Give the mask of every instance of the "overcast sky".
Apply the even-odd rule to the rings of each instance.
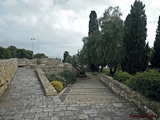
[[[64,51],[68,51],[72,55],[77,53],[77,51],[81,49],[83,45],[82,38],[88,35],[88,27],[89,15],[91,10],[95,10],[97,14],[98,18],[101,17],[105,10],[110,6],[119,6],[123,14],[122,19],[125,20],[126,16],[130,13],[131,5],[136,0],[0,0],[0,46],[7,47],[11,45],[15,46],[18,48],[24,48],[28,50],[32,50],[32,43],[31,38],[35,38],[34,45],[34,53],[44,53],[50,57],[55,57],[62,58]],[[149,45],[152,47],[155,39],[155,35],[157,27],[158,18],[160,14],[160,0],[141,0],[147,6],[145,7],[147,18],[147,29],[148,27],[147,35],[148,33],[147,41],[149,41]]]

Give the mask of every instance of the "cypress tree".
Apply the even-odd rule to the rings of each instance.
[[[122,69],[132,74],[136,73],[137,72],[146,70],[148,63],[148,55],[149,49],[148,42],[146,45],[147,29],[146,27],[147,23],[147,19],[144,8],[145,8],[145,5],[139,0],[135,0],[134,4],[131,6],[131,10],[127,17],[126,16],[125,25],[124,42],[123,40],[124,46],[124,52],[125,50],[124,59],[122,65]]]
[[[98,24],[97,15],[95,11],[94,10],[92,11],[91,12],[89,16],[90,20],[89,18],[89,26],[88,37],[86,47],[87,48],[86,51],[86,56],[88,59],[87,58],[89,68],[93,69],[92,70],[92,72],[94,72],[97,65],[96,64],[96,57],[97,59],[96,55],[96,51],[94,50],[96,50],[95,46],[96,42],[96,37],[95,37],[98,30]]]
[[[89,29],[88,36],[89,36],[96,31],[98,31],[98,26],[97,15],[95,11],[91,11],[90,15],[89,16],[90,20],[89,21]]]
[[[68,51],[65,51],[63,55],[63,63],[65,63],[67,58],[69,55]]]
[[[153,57],[151,61],[152,66],[156,68],[160,68],[160,15],[159,17],[158,26],[156,32],[156,37],[154,43],[154,47],[153,50],[154,48]]]

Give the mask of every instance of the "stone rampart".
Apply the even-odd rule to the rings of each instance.
[[[108,86],[117,94],[118,94],[123,97],[127,100],[132,102],[136,104],[136,106],[144,112],[149,115],[153,115],[152,114],[156,115],[158,120],[160,119],[160,104],[159,102],[151,101],[145,97],[134,91],[130,89],[130,88],[123,84],[106,75],[102,75],[99,80]]]
[[[9,59],[7,60],[0,60],[0,95],[2,95],[4,91],[7,87],[11,81],[15,74],[18,68],[18,64],[17,59]]]

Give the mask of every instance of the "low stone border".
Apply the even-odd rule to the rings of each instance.
[[[101,75],[100,77],[100,81],[107,85],[108,86],[117,94],[118,94],[123,97],[127,100],[132,102],[136,104],[139,109],[140,109],[147,114],[153,114],[157,116],[157,119],[155,120],[160,120],[160,103],[158,102],[148,100],[147,98],[132,90],[130,88],[123,84],[113,79],[113,78],[106,75]]]
[[[55,89],[51,84],[47,78],[46,77],[44,73],[41,69],[42,68],[36,68],[36,72],[39,79],[40,80],[44,90],[46,96],[57,95],[57,91]]]

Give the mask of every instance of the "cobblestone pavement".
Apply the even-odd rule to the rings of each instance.
[[[78,80],[75,84],[71,85],[59,96],[52,96],[46,97],[43,92],[40,82],[35,74],[34,70],[30,69],[23,68],[19,68],[16,74],[11,83],[8,87],[4,93],[0,98],[0,120],[138,120],[129,117],[129,114],[134,113],[139,113],[136,107],[131,103],[126,101],[120,97],[114,94],[109,88],[102,85],[99,81],[97,76],[90,76],[85,80]]]

